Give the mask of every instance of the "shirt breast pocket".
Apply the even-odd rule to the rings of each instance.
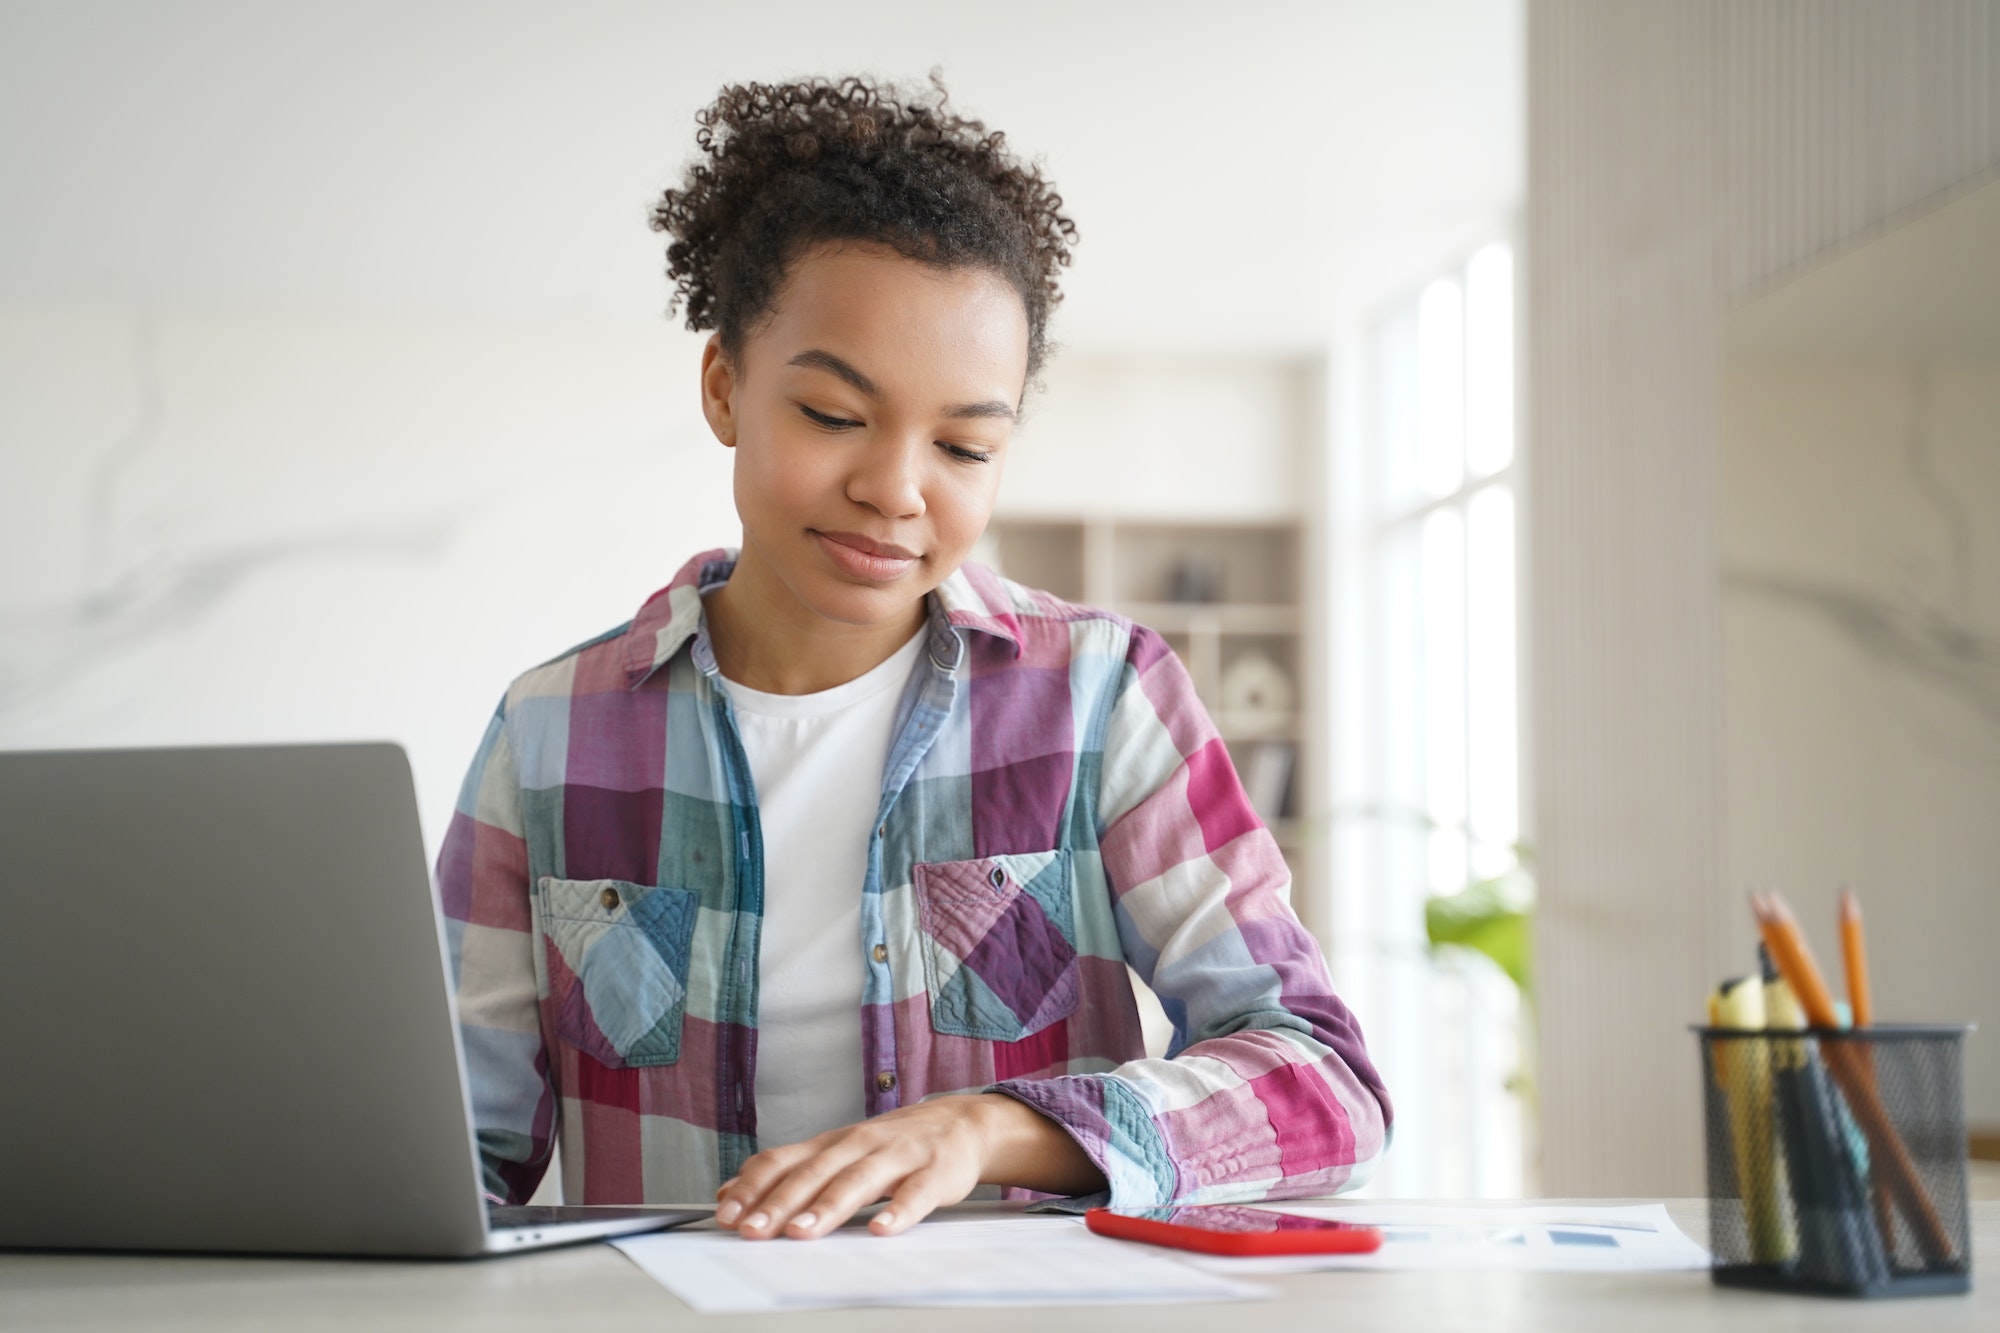
[[[699,901],[694,891],[666,886],[644,886],[618,880],[569,880],[545,877],[540,880],[540,912],[548,979],[557,1036],[610,1068],[669,1065],[679,1059],[686,1000],[687,968]]]
[[[1075,942],[1071,856],[1067,849],[914,865],[913,872],[932,1025],[938,1033],[997,1041],[1016,1041],[1033,1034],[1076,1011],[1081,989]]]

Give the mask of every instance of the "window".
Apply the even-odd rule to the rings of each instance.
[[[1335,504],[1335,791],[1333,931],[1335,980],[1355,1004],[1396,1103],[1396,1141],[1371,1190],[1383,1195],[1514,1196],[1523,1190],[1522,1003],[1512,980],[1487,958],[1461,950],[1430,951],[1425,930],[1425,901],[1514,870],[1521,828],[1518,736],[1513,256],[1507,244],[1490,244],[1388,313],[1367,335],[1355,387],[1362,405],[1337,463]]]

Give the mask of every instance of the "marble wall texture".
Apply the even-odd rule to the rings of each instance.
[[[1800,912],[1828,964],[1835,965],[1834,902],[1843,883],[1862,895],[1879,1017],[1889,1020],[1995,1020],[2000,1004],[2000,742],[2000,358],[1923,361],[1849,360],[1733,361],[1725,377],[1722,536],[1729,884],[1781,889]],[[1968,1113],[1976,1123],[2000,1124],[2000,1053],[1977,1034],[1968,1044]]]
[[[435,848],[482,725],[512,674],[624,619],[692,548],[734,540],[726,455],[706,432],[675,369],[693,350],[681,332],[394,324],[19,305],[0,307],[0,440],[5,440],[5,524],[0,526],[0,748],[375,738],[401,740],[412,754],[427,841]]]

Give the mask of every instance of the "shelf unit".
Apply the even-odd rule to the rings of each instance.
[[[1186,663],[1198,695],[1211,714],[1253,801],[1292,865],[1295,880],[1302,878],[1300,808],[1316,758],[1307,742],[1309,706],[1302,567],[1305,534],[1299,522],[1181,522],[1084,516],[1073,518],[995,518],[982,555],[1009,577],[1072,601],[1112,610],[1159,632]],[[1289,702],[1266,697],[1254,708],[1236,707],[1249,682],[1270,677],[1272,666],[1290,694]]]

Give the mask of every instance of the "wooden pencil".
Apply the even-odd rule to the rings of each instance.
[[[1843,888],[1839,901],[1839,922],[1846,983],[1853,1026],[1857,1028],[1868,1027],[1873,1020],[1863,921],[1857,898],[1851,890]]]

